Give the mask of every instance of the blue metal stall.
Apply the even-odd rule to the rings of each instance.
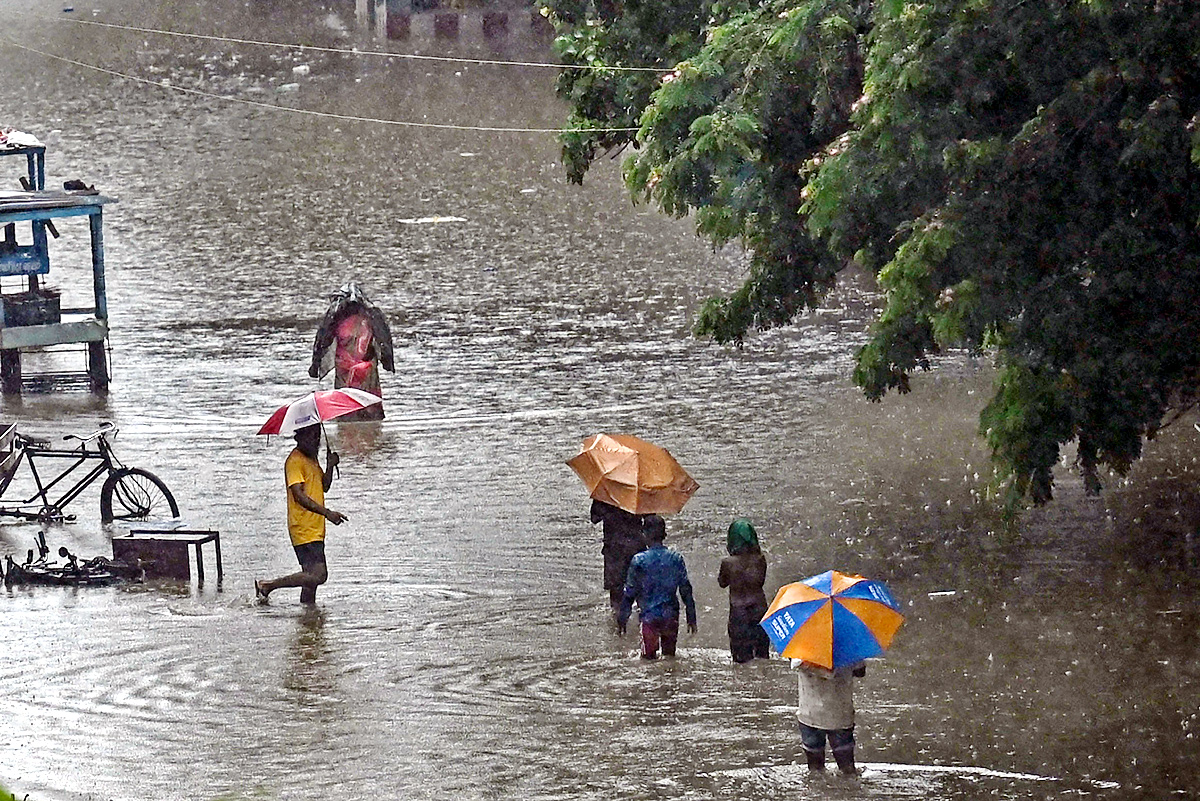
[[[108,330],[102,226],[104,205],[116,201],[91,189],[50,191],[44,189],[44,147],[23,147],[0,150],[0,155],[25,155],[28,161],[28,178],[20,181],[25,191],[0,191],[0,277],[23,277],[23,292],[0,293],[0,393],[19,394],[24,389],[56,389],[82,385],[94,392],[107,392],[109,380],[106,352]],[[54,220],[85,217],[89,223],[94,305],[82,308],[61,308],[58,293],[45,288],[40,279],[50,271],[49,238],[58,236]],[[26,374],[22,371],[22,353],[59,346],[84,344],[87,365],[84,370]],[[17,230],[30,236],[24,243]]]

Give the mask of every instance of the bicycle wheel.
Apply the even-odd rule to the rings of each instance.
[[[109,474],[101,488],[100,501],[102,521],[106,523],[116,520],[140,520],[162,515],[169,510],[171,517],[179,517],[178,506],[174,497],[163,481],[148,471],[138,468],[121,468]]]

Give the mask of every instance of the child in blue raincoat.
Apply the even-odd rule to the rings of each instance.
[[[673,657],[676,652],[681,598],[685,609],[688,629],[693,634],[697,629],[697,616],[692,587],[682,555],[665,545],[666,530],[663,517],[652,513],[645,518],[645,535],[648,548],[634,556],[630,564],[618,617],[618,628],[623,635],[634,603],[638,605],[642,644],[641,655],[643,659],[656,659],[661,644],[663,656]]]

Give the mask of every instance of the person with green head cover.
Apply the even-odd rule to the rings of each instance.
[[[720,587],[729,589],[729,604],[728,632],[732,657],[735,663],[745,663],[755,658],[769,658],[769,639],[759,623],[767,611],[768,603],[763,589],[766,575],[766,560],[761,550],[756,532],[749,519],[739,518],[729,526],[727,537],[727,550],[729,554],[720,564],[718,582]]]

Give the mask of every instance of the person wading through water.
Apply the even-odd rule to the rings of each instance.
[[[610,606],[615,619],[619,612],[629,566],[634,556],[646,548],[646,541],[643,534],[644,515],[636,515],[601,500],[593,500],[590,512],[591,523],[602,523],[603,586],[609,593]]]
[[[727,630],[732,658],[735,663],[748,662],[756,658],[769,659],[769,637],[759,624],[769,607],[763,589],[767,569],[766,560],[761,550],[756,531],[750,521],[740,517],[729,526],[727,537],[727,550],[730,555],[724,558],[719,566],[718,585],[729,590],[729,613]]]
[[[338,526],[349,518],[345,515],[324,506],[324,492],[330,488],[339,458],[337,453],[329,451],[324,471],[318,461],[321,432],[319,423],[296,430],[295,435],[296,446],[286,459],[284,468],[287,491],[287,518],[289,534],[301,571],[273,580],[255,581],[256,598],[264,604],[273,590],[288,587],[301,587],[300,602],[310,605],[315,604],[318,586],[326,582],[328,574],[324,551],[326,520]]]
[[[679,624],[680,598],[684,604],[688,630],[694,634],[697,629],[697,614],[692,589],[683,556],[665,545],[666,532],[665,521],[658,514],[649,514],[645,520],[645,534],[648,548],[634,557],[630,565],[617,622],[619,632],[624,635],[634,603],[638,606],[642,642],[641,657],[648,660],[657,659],[660,644],[663,656],[675,657]]]

